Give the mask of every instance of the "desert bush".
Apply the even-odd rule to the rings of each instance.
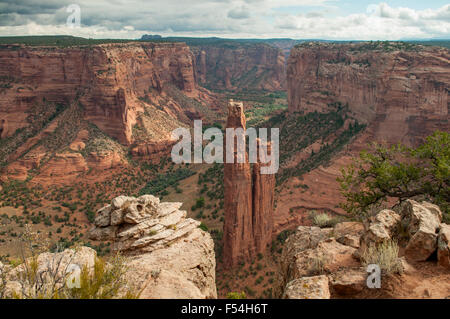
[[[80,288],[66,289],[64,297],[71,299],[110,299],[114,298],[135,299],[139,297],[140,293],[137,289],[128,287],[127,282],[124,276],[127,270],[125,259],[118,254],[112,258],[109,263],[102,259],[97,257],[95,261],[93,271],[90,271],[86,265],[83,268],[80,275]]]
[[[26,225],[25,230],[17,244],[19,249],[20,261],[7,267],[3,265],[0,270],[0,298],[10,297],[20,299],[100,299],[123,298],[139,298],[140,291],[129,286],[125,278],[125,274],[127,270],[126,261],[122,256],[116,255],[107,262],[97,256],[91,270],[87,265],[83,265],[80,274],[79,288],[68,287],[67,281],[72,273],[68,270],[79,247],[74,247],[69,254],[60,253],[50,254],[50,243],[46,240],[42,239],[39,234],[32,232],[30,227]],[[8,280],[14,281],[14,286],[7,289]],[[44,263],[38,255],[47,253]],[[58,247],[57,252],[62,251]]]
[[[201,223],[199,226],[199,228],[203,230],[204,231],[208,231],[208,227],[202,222]]]
[[[330,223],[332,219],[328,214],[324,213],[320,214],[318,214],[313,216],[313,222],[316,226],[323,227],[329,227]]]
[[[319,257],[312,258],[308,263],[308,274],[311,276],[320,275],[324,273],[325,271],[325,266],[327,263],[327,258],[324,256],[317,256]]]
[[[323,228],[329,227],[333,227],[338,223],[344,221],[345,219],[341,217],[332,217],[325,213],[320,213],[322,214],[312,214],[313,223],[317,226]]]
[[[362,254],[361,259],[362,264],[366,267],[368,265],[373,264],[377,264],[380,268],[385,274],[400,273],[402,270],[400,259],[398,258],[399,248],[398,243],[392,240],[388,240],[378,244],[370,244]]]
[[[374,143],[369,151],[362,152],[348,168],[342,169],[342,177],[337,179],[340,183],[342,193],[346,199],[345,203],[341,204],[342,208],[352,214],[365,216],[369,214],[371,207],[388,203],[388,198],[397,199],[397,205],[410,198],[415,198],[419,200],[427,200],[439,205],[444,214],[444,220],[450,220],[449,204],[450,192],[450,146],[450,133],[437,131],[431,135],[427,137],[425,142],[416,148],[411,148],[400,144],[389,147],[385,145]]]
[[[229,299],[246,299],[246,293],[244,292],[230,292],[228,293],[226,298]]]

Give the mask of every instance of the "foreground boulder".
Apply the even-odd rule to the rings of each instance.
[[[333,230],[333,235],[339,243],[356,248],[360,248],[360,238],[364,231],[364,227],[363,223],[357,222],[343,222],[336,224]]]
[[[293,264],[292,274],[294,278],[316,275],[324,273],[331,273],[336,271],[342,267],[347,267],[356,266],[357,263],[353,255],[356,250],[355,248],[343,245],[339,243],[333,237],[320,242],[315,249],[308,249],[299,253],[295,256],[295,260]]]
[[[421,273],[422,261],[427,260],[437,252],[438,263],[444,267],[450,268],[450,226],[441,222],[442,214],[438,206],[426,202],[418,203],[408,199],[403,207],[401,214],[385,208],[363,222],[344,222],[336,224],[334,228],[324,228],[301,226],[285,241],[279,264],[279,276],[274,295],[285,298],[329,298],[359,298],[400,297],[417,296],[417,289],[413,286],[409,287],[411,280],[415,283],[416,277],[423,278],[425,272],[428,277],[429,269]],[[382,285],[380,290],[370,288],[367,284],[367,264],[377,264],[381,267]],[[436,290],[438,294],[444,295],[447,283],[445,269],[435,267],[437,279],[443,281]],[[426,267],[433,267],[431,259]]]
[[[282,294],[288,281],[293,280],[296,272],[294,263],[297,255],[307,249],[316,248],[319,242],[329,237],[332,229],[324,229],[313,226],[299,226],[293,234],[285,241],[279,266],[278,280],[277,281],[278,285],[275,290],[278,295]]]
[[[418,202],[411,200],[407,200],[402,211],[402,223],[407,226],[407,231],[409,238],[408,244],[405,249],[405,254],[408,259],[416,261],[425,261],[437,250],[437,238],[442,218],[442,213],[438,206],[424,202],[420,204]]]
[[[354,295],[361,292],[366,287],[367,273],[363,268],[358,268],[356,269],[347,269],[341,270],[332,275],[331,283],[330,284],[334,291],[340,295]]]
[[[119,251],[128,258],[129,271],[126,276],[130,283],[142,291],[140,298],[217,298],[215,282],[215,261],[214,244],[210,234],[199,229],[200,222],[186,217],[186,211],[180,210],[182,203],[173,203],[165,202],[161,203],[159,199],[151,195],[144,195],[137,198],[125,196],[119,196],[112,200],[111,204],[99,210],[95,220],[95,226],[89,232],[89,238],[95,240],[112,240],[114,251]]]
[[[450,269],[450,225],[445,224],[441,224],[438,237],[438,249],[437,254],[438,260],[438,264],[442,266],[446,267]]]
[[[361,236],[360,247],[359,253],[362,254],[370,245],[382,243],[384,241],[392,239],[400,224],[401,220],[401,216],[394,211],[388,209],[384,209],[374,216],[369,217],[367,221],[365,221],[364,226],[365,230],[363,236]]]
[[[322,275],[319,276],[307,277],[296,279],[288,283],[286,287],[285,291],[283,295],[283,299],[330,299],[329,282],[328,276]]]

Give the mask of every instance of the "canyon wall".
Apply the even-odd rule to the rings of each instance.
[[[298,45],[292,49],[288,62],[287,79],[289,108],[290,112],[301,111],[308,113],[314,111],[325,112],[328,108],[327,104],[338,101],[348,104],[354,116],[360,121],[371,124],[369,129],[374,139],[411,144],[415,144],[426,135],[437,129],[448,130],[448,113],[450,106],[449,96],[450,76],[450,54],[448,49],[394,42],[368,42],[352,44],[306,43]]]
[[[196,74],[199,84],[211,89],[224,90],[234,90],[238,91],[243,90],[261,89],[271,91],[285,90],[286,86],[286,76],[285,57],[280,49],[271,46],[263,43],[253,43],[226,42],[213,45],[189,45],[195,56],[196,66]]]
[[[236,266],[238,263],[252,260],[259,253],[264,253],[271,240],[273,224],[273,214],[275,179],[274,174],[261,174],[260,167],[267,164],[259,163],[266,161],[259,157],[259,162],[254,164],[252,172],[246,151],[244,163],[238,163],[238,157],[237,146],[239,142],[245,145],[245,135],[236,134],[233,138],[234,150],[234,163],[224,163],[224,205],[225,209],[224,230],[224,241],[223,260],[224,266],[228,268]],[[228,108],[227,128],[241,128],[245,130],[246,124],[243,103],[231,101]],[[258,147],[260,147],[260,140],[257,141]],[[270,145],[266,148],[270,152]]]
[[[338,214],[346,213],[337,205],[344,201],[339,184],[335,179],[341,176],[341,169],[349,165],[372,142],[403,143],[409,145],[417,145],[435,130],[450,131],[449,119],[450,55],[449,50],[441,47],[432,47],[396,42],[369,42],[340,44],[322,43],[303,43],[293,48],[288,63],[287,77],[289,110],[292,118],[301,115],[294,112],[306,113],[315,118],[311,112],[335,114],[336,102],[348,103],[349,112],[342,118],[347,122],[356,120],[367,125],[364,130],[355,135],[329,160],[310,170],[289,178],[283,185],[277,194],[277,206],[274,215],[274,226],[277,232],[301,224],[308,224],[310,211]],[[279,175],[283,174],[283,169],[312,157],[312,150],[317,154],[325,143],[331,144],[332,140],[323,135],[300,148],[291,150],[292,163],[281,164]],[[286,135],[300,138],[309,137],[309,132],[293,130]],[[331,139],[349,124],[344,122],[342,129],[331,132]],[[318,128],[328,125],[320,122],[313,124]]]
[[[19,45],[6,45],[0,47],[0,100],[1,138],[11,136],[16,130],[26,125],[27,112],[34,104],[43,102],[68,103],[77,98],[83,106],[85,119],[97,125],[101,130],[125,144],[132,143],[132,127],[136,122],[137,112],[143,109],[139,99],[154,91],[161,93],[165,84],[171,84],[189,96],[197,96],[196,85],[194,80],[193,57],[188,47],[181,43],[117,43],[65,48],[53,47],[34,47]]]
[[[70,176],[74,178],[93,169],[108,169],[128,163],[124,154],[129,151],[133,156],[144,157],[151,160],[167,154],[173,142],[171,132],[178,127],[189,126],[193,119],[208,119],[217,115],[215,111],[221,103],[207,90],[196,85],[194,69],[194,57],[189,47],[183,43],[128,42],[63,47],[53,46],[31,46],[12,44],[0,46],[0,162],[2,169],[2,179],[26,179],[31,170],[45,179],[38,182],[53,183],[59,179],[63,182],[68,182]]]

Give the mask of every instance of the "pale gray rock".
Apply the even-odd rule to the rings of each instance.
[[[92,227],[88,232],[88,238],[92,240],[101,241],[106,241],[113,240],[116,238],[116,234],[118,229],[118,226],[110,226],[106,227]]]
[[[435,205],[424,202],[420,204],[418,202],[411,200],[407,200],[402,211],[403,220],[403,224],[407,226],[407,231],[410,237],[407,245],[405,249],[405,254],[408,259],[419,261],[425,261],[437,250],[437,234],[439,230],[442,217],[442,214],[439,208]]]
[[[125,196],[121,195],[123,196],[119,196],[113,199],[111,203],[113,209],[118,209],[122,208],[122,207],[126,202],[131,201],[129,202],[136,200],[136,198],[134,197]]]
[[[283,299],[330,299],[329,282],[328,276],[323,275],[319,275],[321,276],[305,277],[301,278],[291,281],[287,284],[283,295]]]
[[[446,224],[441,224],[440,227],[438,238],[438,249],[437,254],[438,260],[438,264],[449,269],[450,269],[450,225]]]
[[[108,205],[98,210],[94,222],[95,226],[100,227],[106,227],[110,225],[111,217],[112,206],[110,205]]]
[[[200,222],[186,217],[186,211],[179,210],[183,203],[161,203],[158,198],[151,195],[144,195],[137,198],[125,196],[120,196],[112,200],[111,205],[112,210],[110,224],[115,226],[103,227],[95,227],[89,232],[96,238],[107,238],[113,242],[113,251],[119,251],[129,258],[129,269],[127,276],[133,286],[142,289],[141,298],[217,298],[215,282],[215,262],[214,243],[210,234],[199,229]]]
[[[361,237],[360,244],[360,250],[359,248],[360,256],[370,245],[379,244],[387,240],[391,240],[396,233],[399,227],[401,220],[401,216],[394,211],[388,209],[384,209],[374,216],[371,216],[364,224],[364,233]]]

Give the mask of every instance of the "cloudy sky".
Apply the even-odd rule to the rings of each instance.
[[[361,0],[177,0],[21,0],[0,0],[0,35],[37,35],[66,34],[96,38],[137,38],[146,33],[168,36],[213,36],[235,38],[275,38],[288,37],[298,39],[312,38],[329,39],[393,40],[413,38],[450,38],[450,0],[415,0],[405,1],[397,0],[381,2]],[[69,19],[71,24],[67,24],[68,17],[72,14],[67,9],[74,4],[80,7],[80,26],[74,26],[75,19]]]

